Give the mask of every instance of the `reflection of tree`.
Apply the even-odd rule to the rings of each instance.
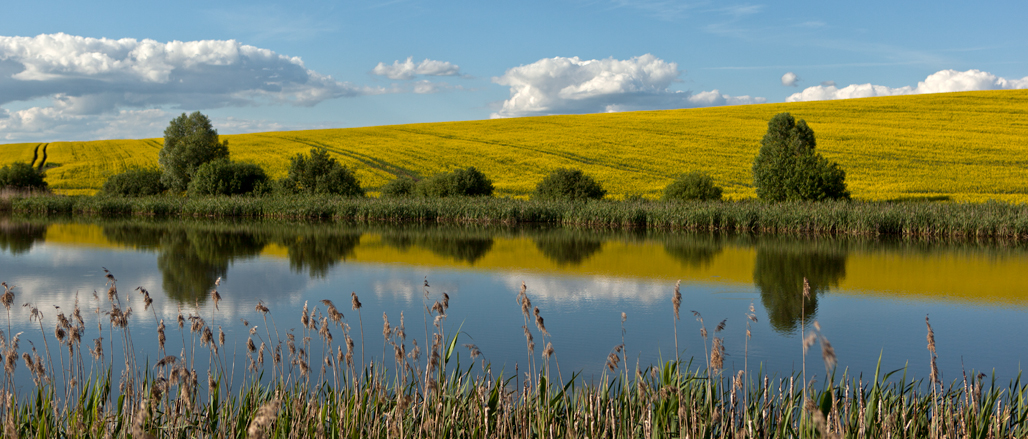
[[[202,228],[168,224],[139,223],[109,223],[103,226],[104,235],[111,241],[141,249],[158,250],[157,265],[162,274],[162,285],[167,297],[186,302],[205,301],[217,278],[226,275],[230,263],[237,259],[256,256],[264,247],[264,240],[257,234],[241,229]]]
[[[543,255],[560,265],[579,265],[602,248],[602,241],[591,237],[587,234],[569,230],[559,230],[549,233],[545,233],[534,239],[536,246]]]
[[[43,240],[47,230],[47,226],[27,223],[14,223],[0,222],[0,250],[8,250],[14,255],[26,252],[31,249],[35,242]]]
[[[427,227],[423,228],[418,227],[391,231],[383,231],[382,238],[384,244],[403,250],[416,246],[426,249],[440,256],[451,258],[459,262],[466,262],[472,265],[490,251],[494,242],[492,235],[488,233],[481,233],[475,230],[468,230],[456,228]]]
[[[718,236],[710,234],[690,234],[684,235],[667,236],[664,241],[664,249],[668,254],[681,262],[685,267],[698,268],[708,265],[723,249],[723,240]]]
[[[323,277],[327,274],[329,269],[342,259],[353,256],[354,250],[359,243],[361,234],[358,230],[352,233],[304,234],[289,236],[281,240],[280,244],[287,248],[290,262],[290,266],[293,271],[300,272],[306,267],[311,276]]]
[[[179,230],[169,230],[162,240],[160,253],[158,257],[158,267],[162,273],[164,291],[169,297],[182,301],[205,301],[217,278],[226,275],[230,263],[238,259],[254,257],[259,254],[266,244],[254,233],[221,231],[193,230]]]
[[[102,230],[105,237],[110,241],[142,250],[159,250],[163,237],[169,231],[165,228],[145,227],[137,225],[114,224],[102,225]]]
[[[801,308],[807,321],[816,313],[819,295],[838,284],[845,276],[846,251],[842,247],[806,242],[773,242],[758,244],[755,264],[754,283],[760,291],[762,303],[768,312],[771,325],[778,332],[792,332],[800,320]],[[811,293],[810,298],[803,303],[803,278],[809,281]]]

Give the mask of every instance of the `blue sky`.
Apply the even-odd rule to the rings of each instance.
[[[1028,88],[1028,1],[995,2],[976,6],[969,2],[689,2],[670,0],[553,0],[542,2],[450,2],[392,0],[356,2],[299,1],[286,4],[224,1],[126,2],[37,1],[6,4],[0,18],[0,143],[159,136],[174,115],[198,110],[210,115],[222,134],[285,129],[344,127],[559,114],[690,107],[983,89]]]

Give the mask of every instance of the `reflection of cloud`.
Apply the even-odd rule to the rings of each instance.
[[[385,281],[373,281],[372,286],[375,295],[382,298],[389,297],[399,298],[408,305],[414,302],[415,295],[422,294],[421,285],[416,285],[415,281],[410,281],[394,278],[390,278]]]
[[[541,297],[546,300],[561,303],[588,301],[602,301],[627,300],[648,305],[662,301],[667,301],[673,290],[673,284],[640,281],[622,278],[600,277],[556,277],[527,274],[503,275],[504,281],[512,292],[520,291],[522,281],[528,288],[528,293],[531,298]]]
[[[167,297],[163,292],[161,274],[154,270],[156,255],[133,252],[117,252],[89,250],[53,245],[45,245],[33,249],[27,258],[3,258],[0,274],[9,285],[15,285],[16,304],[31,303],[42,311],[48,320],[55,316],[54,305],[59,306],[64,313],[71,313],[77,295],[84,317],[90,319],[97,304],[92,295],[95,290],[103,301],[101,310],[108,309],[106,280],[98,264],[106,265],[118,280],[119,296],[125,308],[132,307],[134,321],[152,321],[154,312],[168,322],[175,321],[181,309],[185,316],[196,311],[193,303],[181,303]],[[273,310],[301,300],[305,291],[320,282],[306,276],[293,273],[284,260],[236,262],[218,289],[223,299],[216,314],[219,324],[235,325],[240,317],[254,320],[256,302],[263,300]],[[142,296],[135,289],[141,286],[148,290],[153,301],[153,311],[143,309]],[[210,300],[200,305],[202,318],[209,319],[212,314],[212,304]],[[27,320],[28,314],[12,308],[12,320]]]

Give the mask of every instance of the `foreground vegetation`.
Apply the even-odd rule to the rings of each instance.
[[[609,227],[662,228],[773,233],[809,233],[943,237],[994,237],[1016,239],[1028,239],[1028,205],[990,202],[981,204],[917,202],[792,202],[778,203],[699,201],[675,203],[640,201],[553,201],[485,198],[481,197],[373,199],[310,195],[254,197],[150,197],[130,198],[112,197],[18,196],[0,197],[0,210],[36,215],[73,214],[104,216],[128,215],[210,217],[264,217],[399,222],[488,223],[518,224],[529,223]]]
[[[769,437],[930,438],[953,437],[1008,438],[1028,436],[1028,386],[1017,379],[1005,387],[973,373],[945,386],[937,378],[934,332],[926,325],[931,376],[920,380],[878,370],[870,377],[837,374],[834,349],[815,323],[801,326],[804,353],[818,343],[828,379],[807,381],[806,354],[802,372],[786,377],[767,376],[756,366],[725,370],[722,323],[708,329],[699,313],[693,310],[702,337],[704,357],[688,361],[677,356],[652,367],[630,366],[624,341],[613,340],[603,376],[590,382],[559,368],[560,346],[554,347],[539,307],[533,307],[524,283],[517,297],[524,319],[526,362],[516,370],[494,370],[467,336],[447,325],[448,295],[433,292],[425,281],[425,338],[408,335],[403,316],[383,316],[383,355],[376,359],[377,345],[366,352],[360,299],[353,293],[347,317],[329,299],[304,306],[301,316],[278,315],[263,302],[255,303],[254,325],[244,319],[246,341],[226,339],[217,305],[222,298],[216,289],[210,292],[211,305],[180,312],[176,321],[166,323],[153,311],[148,291],[120,292],[114,274],[107,273],[105,298],[96,294],[84,304],[53,312],[28,305],[20,310],[37,323],[43,344],[24,350],[18,345],[24,333],[10,334],[15,292],[5,284],[0,301],[8,310],[8,333],[0,339],[4,363],[3,397],[0,406],[4,437],[472,437],[476,438],[541,437]],[[682,299],[677,286],[668,295],[677,351]],[[133,337],[130,327],[150,318],[158,330],[145,341]],[[299,318],[299,331],[278,332],[279,324]],[[128,307],[133,298],[142,300],[143,310]],[[88,343],[93,323],[99,333]],[[242,345],[246,353],[229,354]],[[746,317],[756,320],[752,305]]]
[[[679,173],[694,171],[706,172],[723,188],[726,199],[755,198],[751,169],[769,118],[784,111],[809,122],[817,135],[817,151],[846,170],[846,185],[856,200],[878,200],[939,198],[980,203],[990,199],[1011,202],[1028,202],[1028,170],[1024,140],[1028,135],[1028,90],[1005,90],[795,103],[739,106],[681,110],[545,117],[323,130],[226,135],[232,159],[261,165],[272,179],[286,178],[290,158],[320,145],[354,173],[373,195],[396,176],[428,177],[452,170],[456,166],[473,166],[493,179],[496,196],[529,197],[538,182],[557,168],[575,168],[595,178],[614,200],[637,194],[654,200]],[[158,139],[1,145],[0,165],[21,161],[32,164],[34,155],[46,156],[47,180],[55,191],[68,194],[93,194],[107,178],[131,167],[155,167],[162,142]]]

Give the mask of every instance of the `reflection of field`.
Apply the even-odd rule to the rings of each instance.
[[[743,284],[753,284],[757,249],[747,246],[727,245],[705,265],[690,264],[670,255],[662,244],[651,242],[636,243],[612,241],[603,242],[602,249],[577,265],[561,264],[544,256],[530,239],[514,239],[496,238],[491,251],[473,264],[463,263],[417,246],[402,250],[384,245],[378,235],[365,235],[356,249],[353,262],[389,263],[433,267],[467,268],[501,271],[526,271],[552,274],[645,279],[666,281],[671,285],[675,280],[708,282],[715,281]],[[953,252],[931,253],[854,251],[846,256],[845,276],[840,280],[837,291],[848,294],[934,299],[1013,305],[1028,304],[1028,277],[1022,274],[1028,265],[1028,255],[1008,254],[1001,257],[990,257],[975,253]],[[270,246],[265,249],[265,254],[286,256],[282,247]]]
[[[615,199],[628,194],[643,194],[655,199],[676,174],[698,169],[712,174],[730,199],[755,197],[750,168],[770,117],[785,110],[807,121],[816,133],[819,151],[845,169],[850,190],[857,199],[950,199],[966,201],[1001,200],[1015,202],[1028,200],[1028,171],[1024,166],[1028,90],[1004,90],[795,103],[735,106],[680,110],[540,117],[323,130],[227,135],[232,158],[263,165],[273,178],[283,177],[291,156],[319,145],[356,172],[364,185],[374,191],[398,175],[428,176],[460,166],[474,165],[494,180],[498,196],[526,197],[548,172],[559,167],[576,167],[597,178]],[[100,188],[106,178],[127,166],[156,165],[161,139],[49,143],[47,180],[53,188],[66,193],[91,193]],[[0,165],[19,160],[30,160],[36,143],[0,146]]]
[[[601,249],[577,265],[566,264],[546,257],[530,238],[495,238],[491,250],[472,264],[419,246],[398,249],[383,242],[381,236],[368,234],[362,237],[360,245],[355,250],[354,262],[373,262],[435,267],[470,268],[484,270],[507,271],[526,271],[567,275],[594,275],[610,277],[639,278],[665,280],[673,284],[676,279],[709,280],[716,276],[728,282],[748,283],[752,281],[754,250],[746,248],[728,247],[708,265],[698,266],[687,265],[667,254],[661,244],[650,242],[637,243],[614,241],[603,242]],[[285,257],[285,248],[272,245],[265,248],[265,253]]]
[[[996,257],[980,254],[943,253],[939,254],[899,254],[882,252],[870,253],[850,253],[848,258],[846,276],[840,283],[839,288],[847,294],[870,295],[963,301],[983,304],[1028,305],[1028,255],[1021,254]]]
[[[593,276],[610,279],[638,279],[672,284],[680,278],[685,282],[723,282],[746,285],[754,283],[758,249],[744,241],[727,241],[714,245],[715,240],[703,239],[662,242],[646,240],[609,240],[571,260],[556,256],[540,243],[540,237],[496,236],[489,240],[487,252],[475,252],[473,256],[439,244],[443,239],[406,240],[400,246],[397,239],[372,232],[360,236],[359,243],[345,259],[345,263],[375,263],[521,273],[532,275]],[[1028,265],[1028,254],[1018,251],[969,250],[965,248],[918,249],[905,247],[876,249],[875,245],[857,245],[845,252],[845,271],[834,291],[850,294],[919,299],[938,299],[977,303],[1020,306],[1028,304],[1028,283],[1023,273]],[[46,243],[53,245],[111,248],[126,248],[108,239],[100,226],[81,224],[51,224],[46,232]],[[289,249],[278,242],[263,246],[262,256],[289,258]],[[597,288],[576,294],[618,294],[609,289]]]

